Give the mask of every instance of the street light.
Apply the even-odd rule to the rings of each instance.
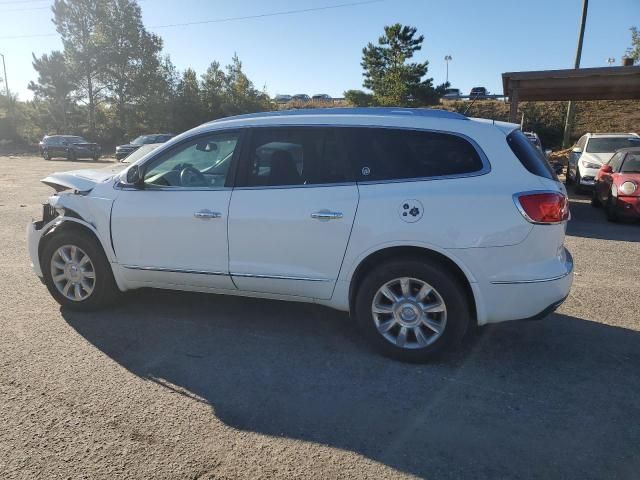
[[[453,60],[451,55],[446,55],[444,58],[444,59],[446,63],[446,82],[448,85],[448,67],[449,61]]]
[[[5,57],[1,52],[0,55],[2,58],[3,67],[4,75],[5,90],[7,98],[7,101],[10,103],[9,91],[7,78],[5,61]]]

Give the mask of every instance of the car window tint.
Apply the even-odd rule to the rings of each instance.
[[[249,152],[249,169],[247,177],[247,186],[286,186],[337,183],[349,181],[348,165],[345,153],[335,129],[313,128],[279,127],[281,128],[257,128],[253,130],[251,145]]]
[[[620,171],[622,173],[640,173],[640,154],[629,153],[624,161],[624,162]]]
[[[507,137],[507,143],[522,165],[532,174],[548,179],[557,180],[557,176],[555,172],[549,164],[547,159],[540,149],[535,148],[521,131],[518,129],[510,133]]]
[[[595,137],[590,139],[587,145],[586,151],[590,153],[603,153],[614,152],[619,149],[637,146],[640,146],[640,138],[636,137]]]
[[[354,161],[356,177],[359,181],[370,181],[417,178],[473,173],[482,170],[483,163],[476,149],[466,140],[458,136],[448,134],[431,132],[381,128],[348,128],[346,134],[348,138],[349,152]]]
[[[239,132],[222,132],[202,137],[179,145],[175,148],[163,154],[160,158],[152,160],[151,165],[147,167],[144,177],[145,184],[151,186],[193,188],[219,188],[224,186],[229,169],[239,138]]]

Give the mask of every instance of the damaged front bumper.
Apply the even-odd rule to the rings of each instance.
[[[40,263],[39,254],[39,246],[42,236],[50,229],[50,225],[54,224],[57,220],[59,215],[55,208],[51,205],[47,203],[43,205],[43,214],[41,220],[33,220],[27,225],[26,232],[28,250],[31,262],[31,265],[36,275],[42,279],[43,275]]]

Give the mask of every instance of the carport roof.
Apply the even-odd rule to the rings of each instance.
[[[622,66],[616,67],[586,68],[582,69],[550,70],[515,72],[502,73],[504,95],[511,97],[516,89],[518,101],[547,101],[640,99],[640,66]]]

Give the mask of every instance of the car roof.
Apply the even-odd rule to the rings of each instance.
[[[621,138],[630,137],[636,137],[639,135],[636,133],[632,132],[624,133],[626,132],[622,132],[614,133],[616,132],[613,132],[609,133],[587,133],[586,135],[590,137],[623,137]]]
[[[279,117],[308,116],[320,116],[329,115],[342,116],[340,115],[355,116],[359,115],[366,116],[412,116],[438,118],[444,118],[462,120],[469,120],[469,118],[459,113],[438,109],[384,107],[363,107],[345,108],[338,107],[334,108],[302,109],[263,112],[239,115],[217,119],[207,123],[212,124],[232,120],[253,119]]]

